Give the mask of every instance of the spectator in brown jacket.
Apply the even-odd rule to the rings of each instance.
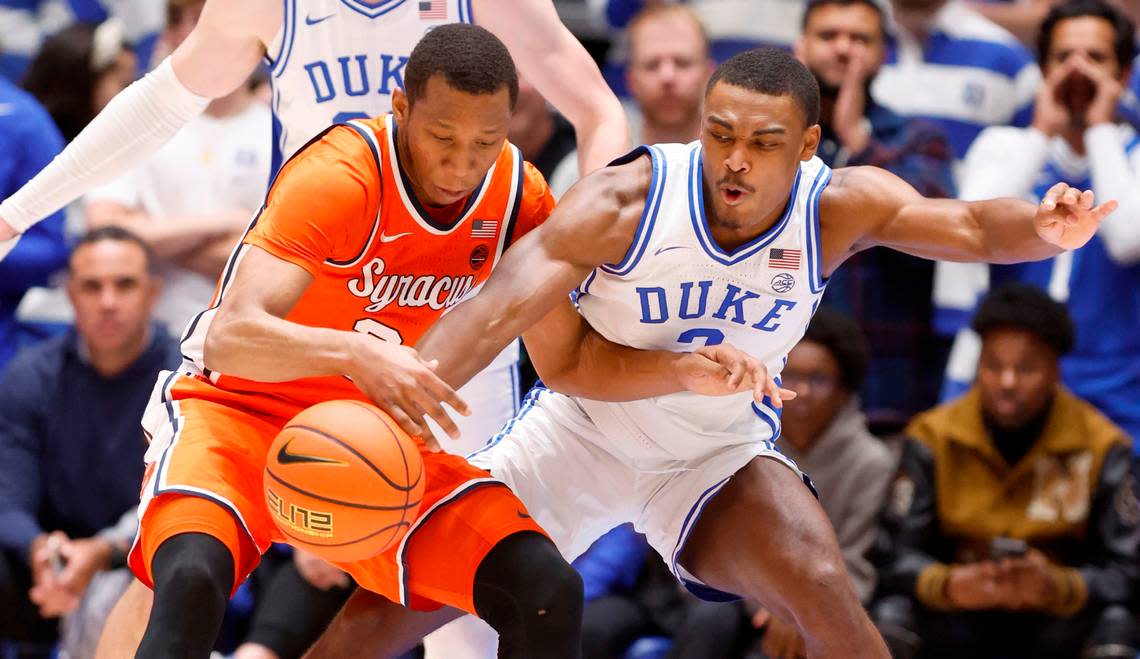
[[[875,558],[880,567],[880,597],[873,612],[896,657],[998,657],[1073,658],[1082,656],[1136,658],[1135,601],[1140,514],[1130,470],[1130,438],[1098,411],[1060,386],[1058,360],[1074,344],[1073,326],[1065,308],[1034,287],[1014,283],[995,289],[981,304],[972,323],[983,343],[974,387],[964,397],[924,413],[911,422],[899,472],[889,495]]]

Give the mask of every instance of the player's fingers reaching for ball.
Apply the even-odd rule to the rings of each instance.
[[[1047,211],[1055,209],[1064,192],[1070,188],[1066,183],[1061,182],[1056,184],[1048,190],[1042,199],[1041,207]]]
[[[414,393],[416,404],[419,410],[419,418],[429,417],[434,420],[447,435],[454,439],[458,439],[461,434],[458,427],[436,397],[431,395],[427,391],[421,390]],[[421,425],[430,432],[429,426],[425,423]]]
[[[431,448],[434,444],[433,452],[437,452],[439,448],[438,443],[434,443],[434,438],[426,428],[426,424],[420,424],[415,422],[412,417],[416,412],[407,413],[403,406],[397,404],[390,399],[372,396],[373,402],[392,418],[402,430],[410,436],[420,436]]]
[[[1119,204],[1116,200],[1110,200],[1092,209],[1091,212],[1093,219],[1099,222],[1112,213],[1117,209]]]

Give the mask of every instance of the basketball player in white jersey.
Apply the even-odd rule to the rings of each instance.
[[[1058,184],[1038,206],[1012,198],[972,203],[925,199],[893,174],[873,167],[831,170],[814,156],[820,138],[818,86],[806,68],[781,50],[753,50],[730,59],[708,83],[700,142],[641,147],[611,167],[588,176],[568,192],[547,223],[514,246],[479,295],[440,320],[416,346],[425,359],[439,359],[439,373],[453,386],[464,381],[521,331],[547,388],[532,392],[519,415],[471,460],[508,484],[570,560],[612,526],[632,521],[683,583],[700,596],[717,600],[731,594],[756,599],[801,631],[811,658],[887,658],[887,650],[864,612],[848,579],[834,533],[801,473],[773,445],[780,435],[779,402],[742,393],[715,398],[685,391],[668,374],[668,358],[703,345],[731,344],[760,360],[776,384],[791,347],[801,338],[830,276],[849,255],[872,246],[886,246],[927,258],[1000,263],[1043,259],[1087,243],[1116,202],[1093,207],[1093,194]],[[330,657],[349,640],[358,651],[410,617],[374,601],[374,616],[366,616],[361,596],[331,628],[312,656]],[[644,350],[606,362],[564,349],[588,326],[609,341]],[[579,315],[567,312],[566,294],[575,289]],[[591,383],[591,399],[577,395],[582,382]]]

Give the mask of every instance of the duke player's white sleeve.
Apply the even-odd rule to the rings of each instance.
[[[1140,177],[1137,166],[1137,159],[1126,154],[1119,126],[1106,123],[1091,127],[1086,131],[1084,139],[1090,167],[1092,184],[1098,204],[1113,199],[1118,200],[1119,208],[1104,220],[1098,231],[1109,257],[1120,266],[1126,267],[1140,262]]]
[[[94,187],[123,173],[143,160],[173,136],[184,125],[203,111],[211,100],[187,89],[176,76],[168,57],[154,70],[119,93],[96,118],[45,168],[18,191],[0,205],[0,217],[20,233]]]

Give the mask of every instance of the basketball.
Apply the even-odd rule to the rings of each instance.
[[[275,524],[291,544],[330,561],[345,562],[367,559],[399,542],[417,516],[424,491],[423,463],[416,445],[380,408],[354,400],[335,400],[316,404],[294,417],[275,438],[267,458],[264,479],[265,500]]]

